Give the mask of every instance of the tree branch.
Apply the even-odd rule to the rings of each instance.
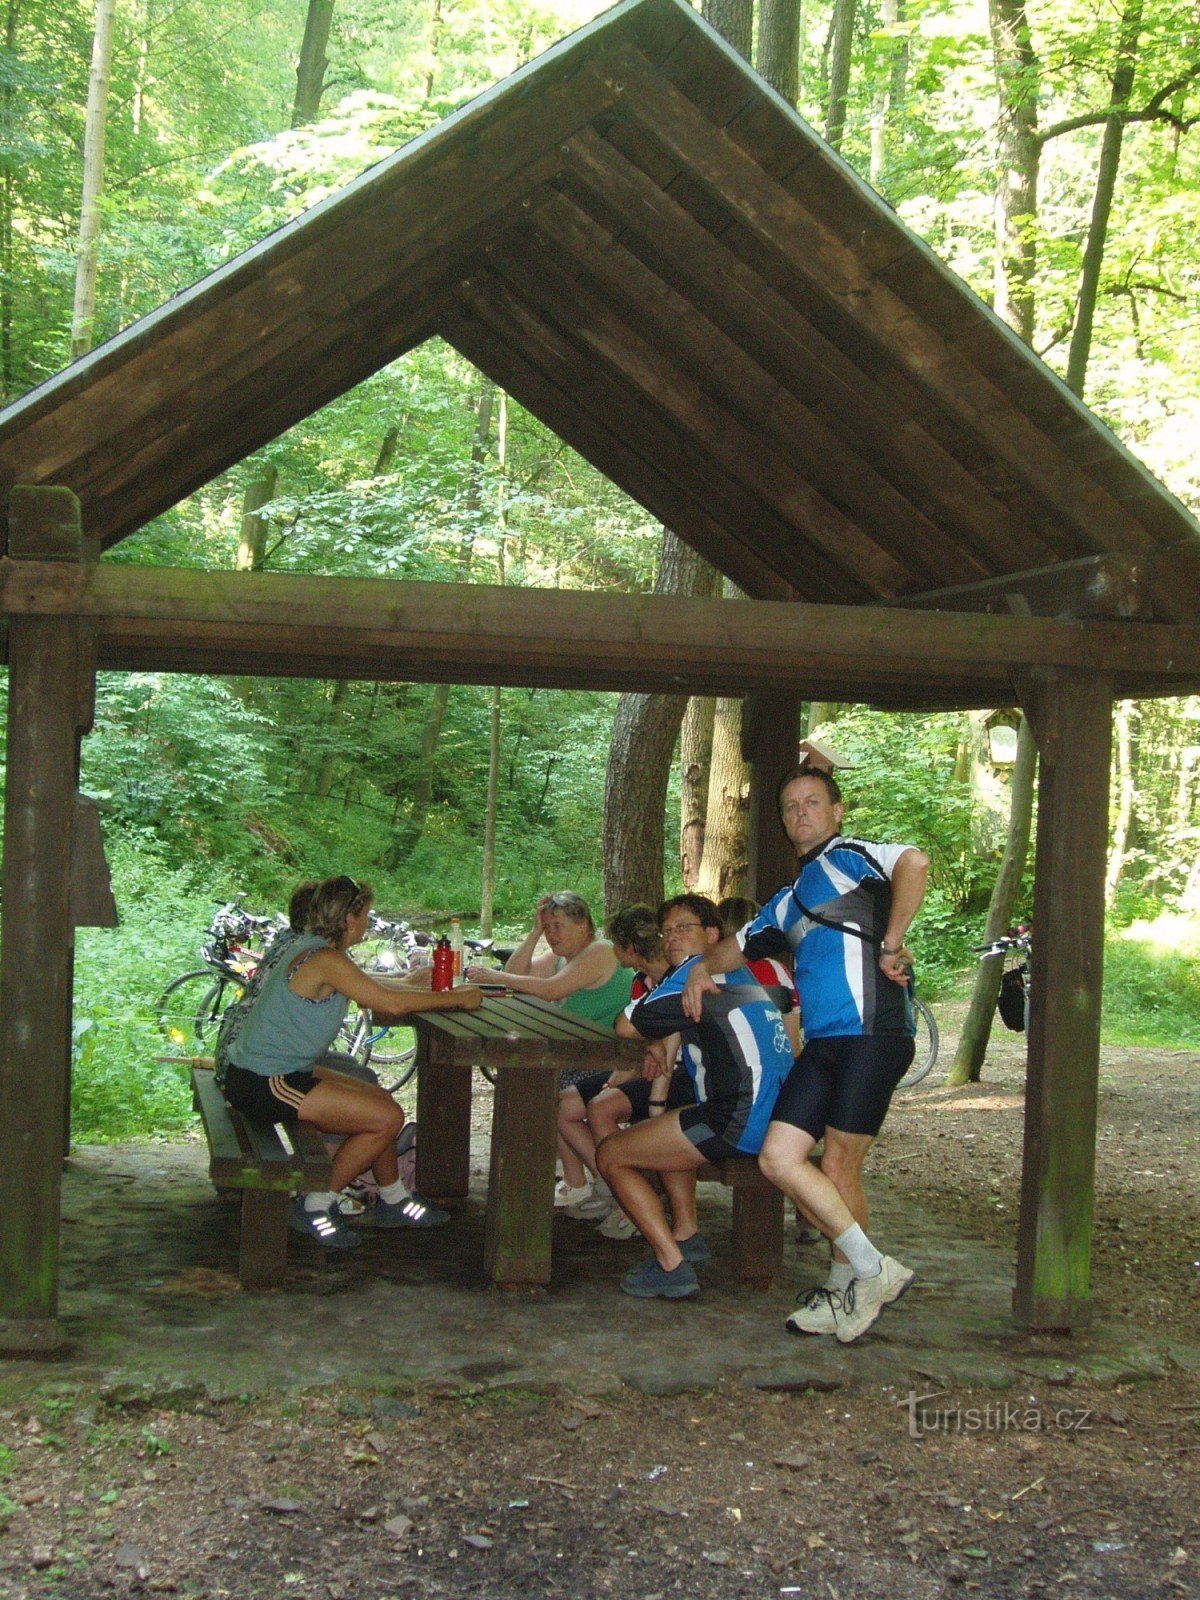
[[[1044,145],[1050,140],[1085,127],[1104,124],[1114,117],[1125,123],[1150,122],[1158,121],[1166,123],[1185,134],[1200,121],[1200,115],[1184,118],[1165,108],[1165,102],[1200,76],[1200,62],[1196,62],[1185,72],[1157,91],[1140,110],[1111,108],[1081,114],[1050,125],[1038,131],[1035,136],[1038,146]]]

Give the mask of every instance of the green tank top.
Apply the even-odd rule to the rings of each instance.
[[[582,1018],[596,1021],[609,1028],[614,1026],[616,1018],[629,1004],[633,974],[630,969],[618,965],[610,979],[600,987],[579,989],[559,1002],[563,1010]]]

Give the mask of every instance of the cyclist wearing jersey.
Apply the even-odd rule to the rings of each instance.
[[[684,1007],[694,1017],[718,974],[753,956],[792,952],[806,1044],[779,1097],[759,1166],[834,1242],[834,1257],[826,1283],[805,1293],[787,1325],[794,1333],[835,1333],[843,1343],[858,1337],[912,1283],[913,1272],[891,1257],[882,1256],[866,1236],[867,1203],[862,1184],[862,1165],[885,1117],[893,1092],[911,1061],[914,1047],[909,985],[911,961],[903,940],[923,897],[929,862],[916,847],[872,844],[842,837],[843,797],[833,776],[804,766],[784,776],[778,791],[781,820],[800,861],[795,883],[780,890],[750,924],[709,952],[689,977]],[[807,1162],[808,1153],[823,1138],[824,1150],[819,1170]]]

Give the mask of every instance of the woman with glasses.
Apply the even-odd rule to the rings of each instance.
[[[304,932],[265,979],[236,1038],[231,1042],[224,1090],[227,1101],[249,1118],[271,1122],[305,1121],[325,1133],[345,1136],[333,1157],[330,1192],[312,1192],[296,1200],[288,1225],[330,1248],[349,1248],[360,1241],[342,1222],[336,1196],[369,1168],[378,1186],[379,1197],[369,1216],[375,1228],[431,1227],[447,1222],[449,1216],[408,1191],[399,1174],[395,1140],[406,1119],[400,1106],[382,1088],[343,1075],[326,1060],[350,1002],[397,1017],[416,1011],[477,1008],[482,997],[478,988],[462,987],[445,992],[365,975],[346,953],[365,936],[372,902],[372,889],[345,875],[320,882],[312,893]]]
[[[501,972],[472,966],[467,975],[475,981],[498,982],[518,994],[526,994],[560,1004],[565,1011],[611,1028],[630,1000],[632,972],[620,964],[611,941],[599,937],[587,902],[577,893],[561,890],[538,900],[533,926]],[[555,1189],[555,1207],[562,1208],[591,1198],[592,1188],[586,1171],[573,1149],[560,1147],[565,1175]],[[590,1069],[566,1069],[560,1076],[560,1089],[566,1090],[588,1075]],[[548,954],[536,954],[542,940],[548,947]]]

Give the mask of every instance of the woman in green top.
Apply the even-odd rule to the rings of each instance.
[[[533,927],[500,972],[478,966],[467,969],[471,982],[502,983],[511,990],[561,1004],[564,1010],[611,1028],[629,1002],[632,973],[619,964],[611,942],[598,936],[588,903],[575,892],[563,891],[545,896],[538,902]],[[591,1193],[586,1173],[574,1152],[560,1143],[565,1178],[556,1191],[556,1204],[565,1204]],[[560,1078],[560,1089],[568,1089],[591,1069],[564,1070]],[[549,947],[549,954],[535,954],[541,940]]]

